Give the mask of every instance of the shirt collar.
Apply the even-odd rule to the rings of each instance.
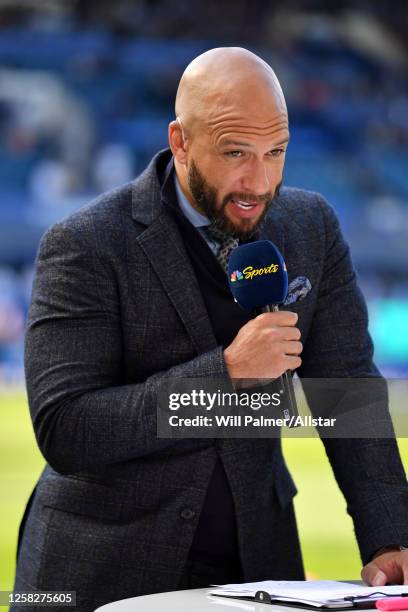
[[[197,228],[203,227],[209,225],[210,223],[209,219],[196,210],[190,203],[185,195],[182,190],[176,173],[174,170],[174,179],[176,192],[178,201],[180,208],[186,217],[193,226]]]

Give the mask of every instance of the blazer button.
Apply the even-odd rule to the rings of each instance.
[[[180,516],[185,520],[190,520],[194,517],[196,513],[191,509],[187,508],[186,508],[181,511]]]

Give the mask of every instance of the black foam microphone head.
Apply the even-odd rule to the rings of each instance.
[[[229,259],[228,272],[229,283],[232,294],[240,306],[247,310],[251,310],[269,305],[279,305],[285,301],[288,288],[288,276],[285,263],[279,250],[271,241],[262,240],[240,245],[232,251]]]

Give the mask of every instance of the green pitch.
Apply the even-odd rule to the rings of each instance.
[[[359,579],[360,561],[353,533],[352,523],[346,512],[344,500],[338,489],[333,477],[321,443],[318,439],[285,439],[284,444],[285,456],[299,490],[295,502],[306,570],[310,578],[331,579]],[[43,467],[43,460],[36,446],[24,393],[1,393],[0,398],[0,483],[1,499],[0,542],[0,590],[12,589],[15,567],[15,556],[18,526],[28,497]],[[408,464],[408,439],[402,439],[399,446],[406,466]]]

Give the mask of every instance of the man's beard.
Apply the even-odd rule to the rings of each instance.
[[[209,219],[212,225],[227,235],[242,240],[249,239],[254,234],[261,224],[265,217],[275,197],[278,197],[282,181],[277,186],[274,194],[270,193],[255,197],[251,194],[240,192],[231,192],[224,197],[220,206],[217,201],[217,192],[215,188],[210,185],[198,169],[193,160],[187,176],[188,185],[192,195],[201,213]],[[250,219],[241,219],[241,226],[237,228],[234,224],[225,214],[225,208],[230,200],[238,200],[255,202],[264,204],[264,209],[256,222]]]

